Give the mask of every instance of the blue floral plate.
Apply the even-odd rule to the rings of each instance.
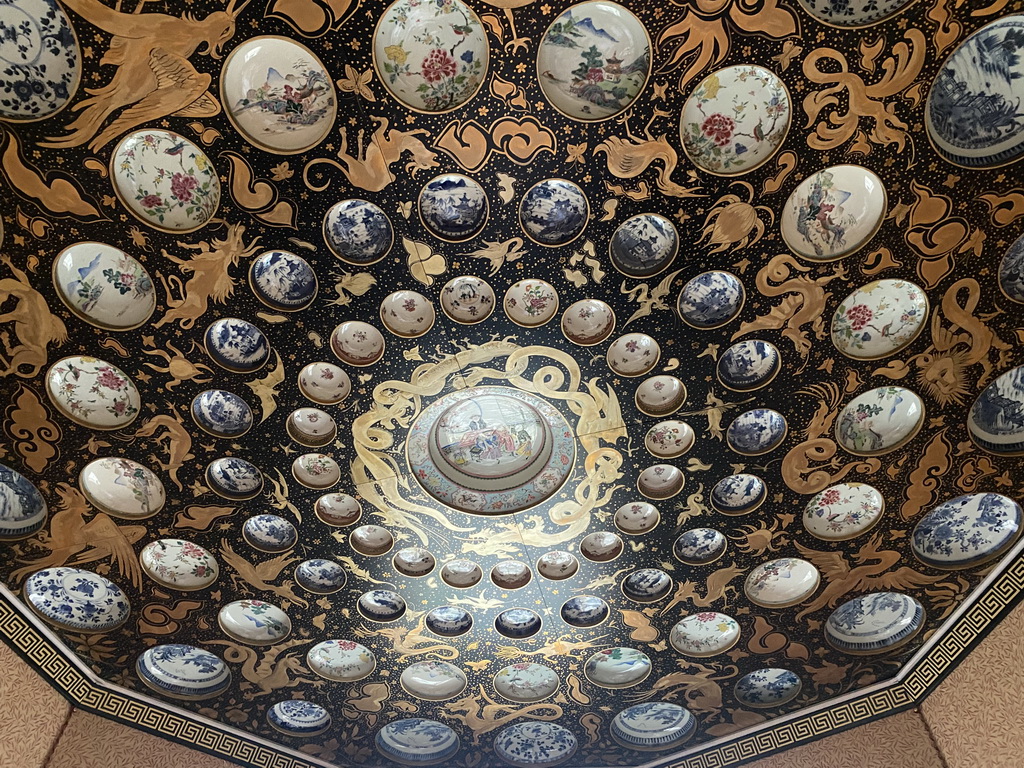
[[[958,497],[938,505],[918,522],[912,536],[912,549],[915,556],[923,563],[935,568],[949,570],[974,567],[998,558],[1016,542],[1021,533],[1022,508],[1016,501],[997,493],[977,493]]]
[[[382,727],[375,736],[375,743],[378,750],[384,757],[401,764],[414,766],[435,764],[452,758],[460,750],[460,741],[454,730],[440,722],[421,718],[407,718],[389,723]]]
[[[326,731],[332,723],[332,716],[321,706],[309,701],[290,699],[275,703],[267,712],[267,719],[271,726],[288,736],[310,737],[318,735]]]
[[[200,700],[212,698],[221,694],[229,687],[231,680],[230,670],[219,657],[203,649],[184,644],[155,645],[137,658],[136,671],[141,680],[149,687],[159,693],[175,698],[187,700]]]
[[[645,751],[656,751],[677,747],[689,740],[696,731],[697,723],[693,715],[685,708],[673,703],[661,701],[650,701],[630,706],[618,713],[612,721],[610,732],[614,740],[627,748]]]
[[[46,621],[61,629],[87,633],[106,632],[121,626],[127,619],[130,612],[130,603],[123,591],[111,581],[90,571],[67,567],[57,567],[41,570],[29,576],[24,585],[25,598],[30,607]]]
[[[260,514],[247,519],[243,526],[242,534],[247,543],[254,548],[261,551],[272,553],[284,552],[294,547],[297,542],[298,534],[293,524],[285,518],[271,514]]]

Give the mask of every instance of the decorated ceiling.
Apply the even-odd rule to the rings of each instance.
[[[0,557],[5,635],[60,685],[91,707],[250,765],[727,765],[913,702],[928,684],[892,693],[920,668],[940,674],[1021,590],[1010,578],[1021,526],[1019,454],[1024,450],[1024,193],[1018,160],[1024,152],[1024,4],[1019,0],[701,0],[660,3],[528,0],[243,0],[225,5],[203,1],[6,0],[0,7],[0,169],[4,183],[0,270],[0,369],[4,438],[0,446]],[[71,658],[64,677],[41,658]],[[824,716],[786,733],[807,712]]]

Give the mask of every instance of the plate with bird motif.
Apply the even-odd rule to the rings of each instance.
[[[120,331],[134,329],[146,323],[156,309],[157,297],[155,287],[148,272],[136,258],[113,246],[97,242],[78,242],[62,250],[53,262],[53,281],[59,297],[76,316],[97,327],[108,330]]]
[[[51,401],[59,412],[74,423],[97,430],[107,431],[120,429],[129,425],[137,418],[141,405],[140,393],[135,384],[121,369],[105,361],[87,356],[74,356],[61,359],[52,365],[46,375],[46,391]]]
[[[161,480],[152,470],[132,460],[118,457],[104,457],[92,461],[81,470],[78,481],[81,491],[90,503],[107,514],[120,518],[138,520],[148,518],[158,513],[166,503],[166,490]]]

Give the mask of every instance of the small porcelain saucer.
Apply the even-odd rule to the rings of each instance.
[[[610,733],[615,741],[629,749],[643,751],[659,751],[678,747],[690,739],[696,731],[697,723],[693,715],[686,709],[678,704],[662,701],[650,701],[630,706],[618,713],[612,721]]]
[[[615,313],[611,306],[598,299],[589,298],[574,302],[563,312],[561,320],[561,329],[564,336],[571,342],[580,346],[593,346],[606,340],[614,330],[616,323]]]
[[[358,598],[357,605],[359,611],[365,618],[375,621],[384,623],[398,620],[405,614],[407,607],[406,602],[402,596],[392,590],[376,589],[364,593]]]
[[[392,559],[392,563],[396,571],[406,576],[416,578],[425,576],[431,573],[436,565],[436,560],[429,550],[418,546],[403,548],[397,551]]]
[[[335,204],[326,212],[323,224],[324,239],[331,252],[341,261],[358,266],[367,266],[381,260],[391,249],[394,243],[394,231],[389,219],[382,209],[373,203],[358,199],[348,199]]]
[[[483,575],[480,565],[468,560],[458,559],[446,563],[442,568],[440,574],[443,581],[450,586],[461,589],[471,587],[479,583]]]
[[[659,524],[661,517],[658,508],[648,502],[630,502],[619,507],[613,518],[614,525],[621,531],[631,535],[644,533],[654,528]]]
[[[560,682],[558,674],[549,667],[532,662],[521,662],[504,667],[494,676],[493,687],[497,693],[507,699],[520,703],[532,703],[543,700],[557,691]]]
[[[658,423],[649,429],[645,436],[644,443],[646,449],[653,457],[661,459],[669,459],[676,458],[685,454],[692,448],[695,438],[693,430],[686,422],[677,420],[667,420]]]
[[[380,304],[380,318],[386,329],[397,336],[404,338],[416,338],[428,332],[435,323],[436,313],[433,304],[422,294],[409,290],[401,290],[389,294]]]
[[[606,360],[609,367],[616,374],[626,377],[635,377],[647,374],[657,365],[661,355],[660,345],[653,337],[642,333],[629,333],[617,338],[609,347],[606,354]]]
[[[337,436],[337,425],[334,418],[323,410],[317,408],[304,407],[295,410],[290,414],[286,423],[286,430],[292,439],[304,446],[317,448],[326,446],[335,440]]]
[[[673,223],[663,216],[653,213],[645,213],[630,217],[617,227],[609,243],[609,253],[612,264],[618,270],[629,277],[642,278],[653,276],[663,272],[676,258],[679,247],[679,235]]]
[[[224,662],[216,655],[195,646],[180,644],[168,644],[151,647],[139,656],[136,663],[136,671],[140,679],[154,691],[173,698],[195,701],[216,697],[227,690],[231,682],[231,672]]]
[[[766,608],[783,608],[797,605],[811,596],[816,590],[820,581],[820,572],[811,562],[797,558],[780,558],[757,566],[749,572],[744,583],[744,593],[753,604]]]
[[[335,364],[323,362],[315,362],[307,365],[301,370],[298,379],[299,390],[306,398],[316,403],[326,405],[334,405],[339,404],[347,398],[351,391],[351,382],[347,373],[341,368]]]
[[[375,744],[379,753],[387,759],[399,764],[409,766],[423,766],[441,763],[454,757],[460,750],[460,740],[456,733],[448,726],[438,721],[419,718],[406,718],[393,721],[383,726],[375,735]]]
[[[538,721],[526,721],[506,726],[494,737],[494,750],[498,757],[515,768],[550,768],[569,760],[576,752],[578,745],[576,737],[565,727],[555,723]]]
[[[56,567],[37,571],[26,579],[23,589],[25,600],[33,611],[46,621],[59,629],[83,633],[95,633],[112,631],[125,623],[131,610],[128,598],[118,586],[104,577],[90,571],[71,567]]]
[[[744,675],[734,686],[734,695],[744,706],[761,709],[779,707],[791,701],[798,696],[802,688],[802,683],[799,677],[791,670],[776,668],[762,668]]]
[[[253,645],[273,645],[286,639],[291,633],[292,626],[288,615],[277,606],[260,600],[246,599],[230,603],[219,609],[218,622],[222,631],[231,638],[243,643]]]
[[[48,515],[48,507],[45,500],[33,483],[15,470],[0,463],[0,540],[14,540],[28,537],[39,531],[45,523]]]
[[[293,548],[297,542],[298,536],[297,530],[291,522],[281,516],[270,514],[260,514],[248,518],[243,525],[242,534],[246,542],[255,549],[271,553],[278,553],[287,551]]]
[[[673,546],[673,553],[682,562],[687,565],[694,566],[708,565],[722,557],[727,549],[728,541],[722,532],[709,528],[694,528],[683,533],[676,540]]]
[[[295,582],[302,588],[311,593],[322,595],[332,594],[342,589],[348,581],[345,569],[336,562],[320,558],[314,558],[299,563],[294,570]]]
[[[757,456],[770,452],[778,447],[785,439],[788,429],[785,417],[777,411],[765,408],[755,408],[742,413],[731,422],[726,433],[726,442],[733,451],[744,456]]]
[[[643,496],[655,500],[662,500],[670,498],[678,494],[684,486],[685,478],[681,470],[674,466],[666,464],[658,464],[646,468],[640,474],[637,481],[637,489]]]
[[[143,572],[163,587],[183,591],[202,590],[212,585],[219,577],[219,568],[216,558],[204,548],[190,541],[168,538],[150,542],[140,551],[139,558]]]
[[[600,651],[591,656],[585,664],[584,673],[587,679],[599,688],[620,689],[635,686],[648,677],[653,669],[650,657],[641,651],[626,647],[615,647]]]
[[[710,497],[711,506],[717,511],[726,515],[742,515],[753,511],[762,505],[767,495],[767,487],[762,479],[753,475],[741,473],[728,476],[718,481],[712,489]]]
[[[358,521],[362,514],[362,507],[358,500],[348,494],[342,493],[331,493],[320,496],[315,503],[314,510],[318,518],[327,525],[338,527],[343,527],[351,525]]]
[[[589,202],[583,190],[573,182],[559,178],[549,178],[536,183],[524,194],[519,207],[519,220],[522,228],[529,238],[540,245],[548,247],[564,246],[580,237],[588,224],[590,213]]]
[[[546,579],[558,581],[570,578],[579,570],[579,561],[571,552],[556,550],[544,554],[537,560],[537,572]]]
[[[94,460],[84,467],[79,475],[79,486],[88,501],[98,509],[112,516],[132,520],[145,519],[157,514],[165,505],[166,493],[163,483],[155,473],[146,467],[132,460],[114,457],[106,457]]]
[[[306,663],[311,671],[328,680],[347,683],[367,678],[376,669],[376,658],[370,650],[360,644],[350,640],[330,639],[319,643],[310,648],[306,656]]]
[[[271,726],[288,736],[299,737],[310,737],[319,735],[327,731],[332,723],[332,717],[322,706],[305,700],[289,699],[274,704],[267,712],[267,719]]]
[[[901,447],[914,438],[920,430],[925,420],[924,404],[917,394],[906,388],[894,386],[883,386],[865,392],[851,400],[841,411],[835,423],[836,438],[841,447],[850,453],[862,456],[876,456],[889,453]]]
[[[558,294],[554,287],[545,281],[537,279],[520,280],[509,288],[503,299],[503,307],[508,318],[515,324],[529,328],[542,326],[551,320],[557,312],[559,304]]]
[[[330,341],[331,349],[341,362],[358,367],[364,367],[375,364],[383,357],[385,349],[385,339],[379,330],[370,324],[360,321],[347,321],[338,325],[331,334]]]
[[[675,376],[662,374],[645,379],[636,389],[634,398],[637,408],[644,414],[658,418],[662,418],[675,412],[685,403],[687,396],[687,390],[682,381]]]
[[[580,541],[580,552],[585,558],[594,562],[607,562],[613,560],[622,553],[624,546],[623,540],[616,533],[609,531],[598,531],[587,535]]]
[[[520,561],[512,560],[506,560],[498,563],[491,569],[490,576],[493,583],[500,588],[506,590],[515,590],[523,587],[532,580],[532,572],[528,564]]]
[[[61,414],[76,424],[97,430],[107,431],[120,429],[129,425],[137,418],[141,405],[141,397],[135,384],[125,373],[115,366],[102,360],[86,356],[73,356],[61,359],[50,367],[46,376],[46,392],[52,403]]]
[[[262,331],[249,321],[237,318],[223,318],[210,323],[204,335],[204,346],[211,359],[221,367],[229,371],[239,373],[252,373],[263,367],[270,358],[270,345]]]
[[[207,466],[205,475],[207,484],[214,493],[228,499],[238,501],[247,500],[255,497],[262,491],[264,483],[263,475],[258,468],[246,460],[236,457],[222,457],[213,461]]]
[[[741,631],[740,625],[733,617],[719,612],[707,611],[685,616],[672,628],[669,640],[674,649],[684,655],[699,658],[708,658],[725,652],[733,648],[740,639]]]
[[[465,609],[455,606],[448,605],[435,608],[427,613],[424,620],[427,629],[436,634],[443,637],[454,637],[462,635],[469,631],[473,625],[473,618]]]
[[[682,289],[677,301],[677,312],[684,323],[699,330],[710,330],[727,324],[739,314],[745,302],[745,291],[742,281],[732,273],[720,271],[707,271],[691,279]]]
[[[394,538],[390,531],[380,526],[374,525],[362,525],[350,532],[348,541],[353,550],[363,555],[372,556],[377,556],[387,553],[394,545]]]
[[[533,636],[540,631],[542,623],[541,617],[533,610],[518,607],[508,609],[500,612],[495,619],[494,626],[497,632],[505,637],[513,639],[523,639]]]
[[[61,300],[75,315],[98,328],[116,331],[130,330],[144,325],[155,311],[157,300],[156,290],[148,271],[135,258],[113,246],[97,242],[78,242],[62,250],[54,260],[52,269],[54,285]]]
[[[214,437],[223,438],[236,438],[248,433],[254,422],[252,410],[243,399],[231,392],[219,389],[210,389],[199,393],[193,398],[190,409],[193,420],[200,429]]]
[[[469,682],[464,672],[457,667],[444,661],[428,660],[413,663],[403,670],[400,677],[400,684],[404,691],[414,697],[429,701],[443,701],[464,692]]]
[[[319,490],[330,488],[339,482],[341,478],[341,470],[339,465],[332,457],[319,453],[307,453],[299,456],[292,463],[292,474],[296,481],[306,487]]]
[[[448,317],[458,323],[469,325],[481,322],[492,314],[496,301],[496,296],[492,287],[482,278],[465,275],[450,279],[442,289],[440,299],[442,310]]]
[[[596,626],[606,620],[610,614],[610,609],[607,602],[597,596],[579,596],[571,598],[562,604],[560,611],[561,619],[570,626],[578,628],[588,628]]]
[[[249,273],[250,284],[254,294],[264,304],[275,311],[292,312],[303,310],[312,304],[318,294],[318,281],[312,266],[304,259],[292,252],[280,250],[271,250],[263,253],[252,262]]]

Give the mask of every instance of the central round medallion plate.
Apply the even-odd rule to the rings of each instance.
[[[575,456],[575,440],[573,432],[559,412],[544,400],[530,393],[503,387],[475,387],[446,395],[425,408],[411,429],[408,444],[408,458],[411,470],[427,493],[447,505],[465,512],[490,515],[508,514],[537,505],[556,492],[572,472]]]

